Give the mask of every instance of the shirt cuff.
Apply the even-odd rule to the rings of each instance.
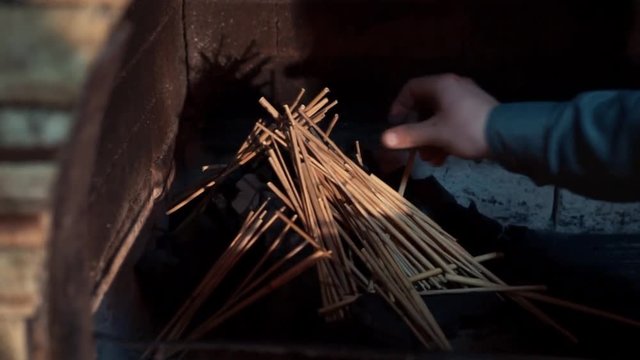
[[[562,107],[561,103],[549,102],[526,102],[524,103],[510,103],[497,105],[490,113],[485,132],[492,158],[509,170],[526,174],[535,179],[537,175],[545,174],[549,144],[549,130],[555,118]]]

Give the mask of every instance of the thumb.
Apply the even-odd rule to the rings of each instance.
[[[439,146],[440,144],[438,122],[434,119],[429,120],[418,123],[405,124],[390,129],[384,132],[382,136],[382,142],[385,147],[392,149],[402,149],[419,148],[427,146]]]

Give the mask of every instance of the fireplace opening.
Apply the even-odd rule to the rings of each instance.
[[[422,75],[450,72],[470,77],[502,101],[565,100],[582,91],[604,88],[624,88],[637,86],[636,13],[631,0],[587,5],[578,1],[386,1],[259,1],[188,0],[167,2],[135,0],[123,20],[133,28],[103,122],[91,192],[88,226],[92,241],[89,246],[95,333],[99,359],[138,359],[151,347],[156,359],[187,358],[358,358],[430,356],[402,320],[378,295],[366,293],[350,306],[350,315],[344,320],[327,322],[318,314],[321,298],[316,270],[309,270],[237,313],[197,341],[155,342],[161,332],[237,234],[248,208],[255,207],[271,194],[265,183],[271,176],[262,164],[247,166],[231,175],[211,193],[206,193],[171,215],[165,214],[172,204],[228,164],[258,119],[270,116],[257,102],[262,96],[274,104],[290,103],[302,87],[310,98],[326,86],[341,118],[331,137],[348,156],[355,156],[357,140],[362,148],[364,167],[397,189],[407,155],[381,150],[378,137],[389,125],[386,118],[389,105],[405,80]],[[566,234],[560,229],[540,225],[535,216],[554,206],[556,196],[521,180],[514,181],[494,163],[476,164],[453,159],[440,169],[421,164],[409,183],[407,198],[449,232],[474,256],[499,251],[505,258],[486,265],[510,283],[545,284],[552,294],[639,319],[636,303],[640,296],[633,265],[621,265],[637,254],[638,229],[620,231],[605,229],[604,234]],[[582,341],[573,345],[515,305],[492,293],[436,296],[424,299],[458,354],[600,357],[624,349],[633,352],[636,329],[549,306],[543,309],[573,330]],[[501,206],[492,193],[471,193],[482,182],[509,181],[509,203]],[[240,282],[264,250],[265,244],[245,256],[228,280]],[[211,314],[230,291],[223,285],[194,315],[195,323]],[[530,191],[548,196],[539,207],[528,205]],[[529,214],[524,218],[504,216],[504,210]],[[460,175],[457,181],[443,175],[449,171]]]

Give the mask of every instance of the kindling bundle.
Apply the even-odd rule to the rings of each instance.
[[[620,316],[551,297],[542,293],[546,287],[539,285],[509,286],[484,266],[483,262],[501,256],[494,253],[474,257],[436,223],[402,196],[410,170],[405,172],[400,191],[394,190],[378,178],[363,169],[359,146],[355,161],[343,153],[329,137],[339,118],[336,114],[325,127],[322,123],[337,102],[326,99],[329,90],[325,89],[303,106],[304,89],[292,104],[277,109],[263,98],[259,101],[272,117],[272,121],[258,120],[250,134],[226,169],[175,205],[168,213],[173,213],[191,201],[216,188],[229,175],[252,161],[267,160],[277,181],[266,184],[282,207],[273,211],[265,204],[250,212],[237,236],[160,335],[159,340],[198,339],[237,312],[312,266],[317,269],[323,305],[319,313],[331,322],[347,317],[349,307],[363,292],[377,293],[394,309],[425,347],[430,349],[451,350],[450,343],[424,301],[423,296],[477,292],[499,292],[572,341],[577,341],[571,333],[535,306],[532,301],[545,302],[636,326],[640,323]],[[282,228],[251,272],[238,286],[222,307],[209,318],[194,324],[194,315],[242,256],[276,223]],[[295,233],[301,240],[298,245],[274,261],[275,251],[290,233]]]

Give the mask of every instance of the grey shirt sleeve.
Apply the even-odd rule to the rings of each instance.
[[[486,133],[493,158],[509,170],[527,175],[538,185],[554,184],[580,194],[598,199],[613,201],[640,201],[640,91],[599,91],[584,93],[567,102],[533,102],[501,104],[491,112],[486,129]]]

